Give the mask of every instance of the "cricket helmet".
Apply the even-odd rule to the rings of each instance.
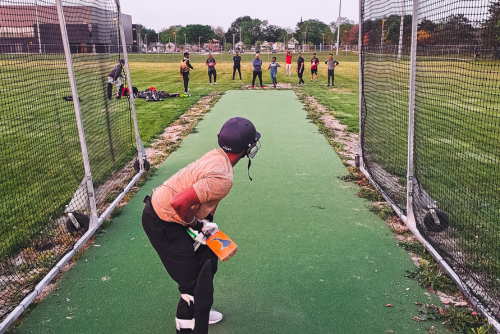
[[[240,117],[233,117],[227,121],[222,127],[218,135],[218,145],[226,152],[237,153],[245,151],[245,155],[249,158],[248,165],[248,175],[250,180],[253,180],[250,176],[249,171],[251,164],[251,159],[254,158],[261,146],[259,140],[261,136],[259,132],[257,132],[255,127],[252,122],[247,119]]]
[[[225,122],[218,135],[218,144],[226,152],[236,153],[248,150],[257,143],[261,136],[259,132],[257,132],[255,127],[252,122],[247,119],[240,117],[234,117]]]
[[[122,66],[123,65],[125,64],[125,60],[124,59],[120,59],[119,62]]]

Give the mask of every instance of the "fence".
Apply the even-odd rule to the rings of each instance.
[[[3,166],[0,172],[0,286],[0,333],[4,332],[91,236],[111,212],[144,171],[144,152],[138,131],[133,96],[117,99],[115,94],[109,99],[107,93],[110,87],[113,93],[116,88],[108,83],[108,73],[124,58],[127,83],[131,86],[126,50],[120,46],[125,43],[118,0],[95,1],[91,0],[5,0],[0,6],[0,89],[2,96],[0,103],[0,160]],[[30,45],[25,54],[22,49],[10,52],[12,45]],[[82,45],[90,45],[96,53],[80,53]],[[133,169],[129,163],[135,156],[137,161]]]
[[[455,281],[459,287],[489,320],[499,330],[500,310],[500,133],[499,55],[500,45],[500,3],[496,1],[392,0],[360,0],[360,135],[359,156],[362,170],[382,192],[385,197]]]

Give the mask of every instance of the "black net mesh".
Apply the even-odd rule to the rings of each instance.
[[[418,19],[413,167],[414,171],[413,185],[414,191],[413,209],[419,230],[454,270],[476,298],[496,319],[500,319],[500,130],[500,1],[476,0],[466,1],[420,0]],[[361,8],[363,36],[362,57],[363,82],[361,135],[365,166],[375,181],[404,213],[405,204],[405,181],[407,162],[407,127],[409,96],[411,26],[413,1],[399,1],[365,0]],[[404,8],[404,20],[401,57],[399,57],[399,35],[390,33],[400,21],[396,16],[402,14]]]
[[[456,1],[420,0],[419,15],[415,115],[414,161],[415,191],[414,210],[419,230],[459,275],[470,290],[496,317],[500,319],[500,143],[500,65],[498,52],[500,44],[500,1]]]
[[[95,196],[98,214],[102,213],[124,188],[133,175],[133,169],[118,171],[121,167],[135,155],[133,127],[128,98],[121,93],[126,83],[124,67],[120,65],[121,49],[117,6],[114,0],[99,1],[89,0],[62,0],[71,50],[77,88],[80,100],[80,104],[95,192]]]
[[[8,314],[73,246],[89,225],[90,208],[79,138],[55,0],[5,0],[0,3],[0,161],[3,167],[0,174],[0,321]],[[111,100],[107,95],[108,74],[119,62],[118,12],[114,1],[63,1],[88,149],[99,215],[113,201],[134,173],[131,169],[119,170],[134,156],[133,131],[128,98],[116,99],[116,82],[113,83]]]
[[[361,117],[361,137],[363,153],[364,166],[374,180],[400,209],[404,214],[406,211],[407,138],[408,128],[409,74],[409,56],[411,37],[411,5],[410,1],[393,0],[389,1],[367,0],[362,4],[362,53],[363,87]]]

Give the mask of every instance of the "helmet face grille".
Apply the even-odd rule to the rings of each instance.
[[[247,154],[249,158],[253,159],[259,150],[260,150],[261,146],[260,141],[258,141],[256,142],[250,146],[248,150],[247,149]]]

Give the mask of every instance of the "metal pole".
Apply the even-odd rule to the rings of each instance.
[[[38,10],[38,1],[36,1],[35,5],[36,17],[37,33],[38,37],[39,53],[42,54],[42,47],[41,42],[39,21]]]
[[[399,46],[399,47],[397,60],[401,60],[402,55],[403,39],[404,18],[405,14],[404,1],[406,0],[402,0],[402,10],[400,26]]]
[[[123,55],[125,62],[125,69],[127,78],[127,82],[129,89],[129,99],[133,121],[135,134],[136,144],[138,152],[138,157],[140,164],[140,171],[144,170],[143,162],[146,155],[145,151],[143,147],[139,132],[138,126],[135,106],[130,73],[128,58],[128,54],[126,48],[126,41],[125,36],[122,19],[120,4],[119,0],[115,0],[117,5],[118,12],[119,18],[119,27],[121,35],[122,45],[123,51]]]
[[[72,93],[72,98],[74,106],[77,125],[84,167],[89,202],[91,211],[90,220],[90,227],[97,225],[98,221],[94,190],[88,154],[81,112],[80,107],[79,100],[72,60],[64,15],[61,0],[56,0],[56,5],[59,21],[62,37],[63,46],[64,48],[69,80]]]
[[[410,81],[409,108],[408,131],[408,147],[407,170],[407,210],[408,224],[414,229],[416,229],[416,224],[413,209],[413,181],[414,175],[413,175],[414,137],[414,122],[415,100],[416,69],[417,49],[418,16],[419,0],[413,0],[413,12],[411,45],[410,62]]]
[[[359,0],[359,29],[358,44],[359,66],[359,101],[358,99],[359,107],[359,114],[358,118],[359,130],[359,134],[357,146],[357,155],[355,161],[357,167],[363,167],[363,149],[362,145],[363,131],[362,106],[363,96],[363,62],[362,51],[363,35],[362,31],[363,23],[363,0]]]
[[[336,55],[338,55],[339,46],[340,38],[340,24],[341,6],[341,0],[340,0],[339,5],[339,13],[337,25],[337,42]]]

